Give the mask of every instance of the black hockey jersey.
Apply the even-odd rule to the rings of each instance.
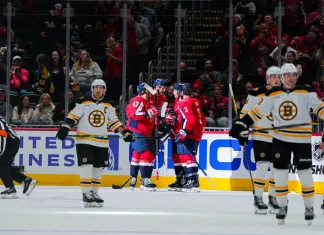
[[[0,156],[3,155],[4,152],[8,143],[8,142],[15,141],[19,140],[19,138],[17,134],[0,115]]]

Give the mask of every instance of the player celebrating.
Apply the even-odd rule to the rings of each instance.
[[[77,133],[81,137],[76,137],[76,149],[78,160],[78,165],[80,168],[80,184],[83,196],[84,207],[102,207],[104,200],[98,195],[102,174],[102,167],[106,167],[109,158],[108,147],[108,140],[89,137],[82,137],[82,135],[93,135],[108,136],[107,127],[116,133],[118,132],[122,134],[125,142],[131,142],[134,138],[131,131],[123,128],[123,124],[119,121],[115,113],[115,109],[104,97],[106,90],[106,83],[101,79],[95,79],[91,85],[92,96],[79,98],[75,108],[70,112],[64,122],[60,127],[56,137],[62,141],[66,138],[71,127],[78,124]]]
[[[155,140],[151,138],[152,136],[155,120],[158,116],[159,112],[150,102],[151,93],[146,88],[146,84],[141,82],[137,87],[138,96],[132,98],[128,105],[126,109],[128,119],[127,128],[133,132],[136,137],[143,137],[141,138],[136,138],[132,146],[133,148],[130,170],[130,174],[132,178],[130,185],[131,190],[134,190],[136,183],[139,169],[141,173],[141,184],[140,189],[147,191],[156,191],[156,185],[151,182],[150,178],[152,174],[154,163],[155,157],[155,147],[154,142]]]
[[[163,94],[165,93],[167,84],[165,80],[163,79],[157,78],[153,83],[153,89],[157,91],[157,92],[154,96],[150,96],[150,99],[152,103],[153,103],[156,108],[161,108],[164,102],[167,102],[167,99],[165,95]]]
[[[181,163],[179,156],[177,152],[177,144],[175,141],[175,137],[173,133],[178,133],[180,129],[180,126],[178,120],[177,122],[177,117],[179,113],[178,102],[179,104],[179,97],[178,95],[181,91],[181,83],[177,83],[174,85],[174,89],[173,94],[175,98],[174,107],[174,109],[169,110],[166,114],[165,120],[167,124],[171,126],[173,132],[171,132],[170,137],[172,140],[172,161],[173,161],[176,178],[175,182],[169,185],[168,186],[168,190],[171,191],[180,191],[182,190],[182,186],[186,184],[186,181],[184,177],[184,170]]]
[[[230,131],[229,135],[237,139],[241,135],[245,135],[247,139],[246,131],[250,125],[261,120],[267,114],[272,113],[275,127],[286,125],[298,124],[307,122],[311,122],[310,109],[312,109],[317,116],[324,120],[324,102],[321,101],[309,86],[303,85],[296,86],[298,76],[296,66],[287,62],[281,68],[280,74],[283,87],[276,87],[267,92],[267,97],[250,111],[244,118],[237,120]],[[288,176],[291,157],[291,153],[293,153],[293,164],[297,166],[298,174],[302,187],[302,195],[304,200],[305,212],[305,219],[310,225],[314,217],[314,184],[311,170],[312,162],[311,140],[312,134],[312,126],[309,125],[301,127],[295,127],[283,128],[273,131],[273,165],[276,170],[275,175],[275,182],[277,199],[280,207],[279,211],[276,216],[280,225],[283,223],[287,215],[288,198]]]
[[[198,177],[198,166],[192,157],[192,155],[196,155],[199,143],[203,134],[203,129],[206,123],[206,119],[201,110],[201,105],[199,100],[190,97],[191,87],[189,83],[185,83],[180,86],[180,93],[181,99],[179,99],[179,116],[180,130],[177,134],[175,138],[175,142],[177,142],[177,152],[181,161],[187,182],[182,187],[182,191],[187,192],[193,191],[194,192],[200,192],[199,186],[200,188]]]
[[[256,214],[266,214],[268,207],[263,201],[263,195],[265,184],[268,178],[268,172],[269,166],[271,170],[269,181],[269,213],[277,213],[279,209],[279,206],[276,200],[275,184],[274,179],[274,174],[275,172],[273,168],[272,157],[272,135],[266,131],[261,133],[255,131],[252,135],[254,155],[256,163],[256,168],[254,182],[254,186],[255,190],[254,195],[254,205]],[[281,85],[280,76],[280,68],[273,66],[268,69],[266,73],[267,83],[267,87],[263,87],[256,89],[252,90],[249,94],[247,103],[244,106],[241,111],[240,118],[242,118],[256,105],[264,99],[266,91],[274,87]],[[251,128],[258,129],[271,127],[272,121],[273,120],[271,115],[263,117],[260,121],[253,124]]]
[[[1,197],[4,199],[13,199],[18,198],[16,194],[17,192],[14,185],[13,180],[22,184],[23,188],[23,192],[26,196],[30,195],[37,183],[37,181],[30,178],[21,173],[19,169],[12,166],[16,155],[18,153],[20,144],[20,140],[17,134],[11,128],[0,115],[0,177],[6,189],[5,191],[1,192]]]

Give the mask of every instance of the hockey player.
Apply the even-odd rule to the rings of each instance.
[[[17,192],[14,185],[13,180],[17,182],[22,184],[23,188],[23,192],[26,196],[30,195],[37,183],[37,181],[30,178],[21,173],[19,169],[12,166],[16,155],[18,153],[20,144],[20,140],[18,136],[15,131],[11,129],[11,128],[0,115],[0,177],[3,183],[6,188],[5,191],[1,192],[1,197],[4,199],[13,199],[18,198],[16,194]]]
[[[181,161],[187,182],[182,187],[182,192],[199,192],[200,188],[198,176],[198,167],[192,156],[197,154],[198,146],[203,134],[203,129],[206,123],[206,119],[202,112],[201,107],[199,100],[190,97],[191,87],[189,83],[185,83],[180,86],[180,94],[181,98],[179,101],[179,116],[180,130],[177,134],[175,138],[175,142],[177,143],[177,152]]]
[[[136,138],[132,146],[133,148],[131,163],[130,168],[130,174],[132,178],[130,185],[131,190],[134,190],[139,170],[140,170],[141,174],[141,184],[140,189],[147,191],[156,191],[156,185],[151,182],[150,178],[152,174],[154,163],[155,157],[155,150],[154,139],[152,139],[152,135],[154,127],[155,119],[158,118],[159,112],[156,108],[152,105],[150,100],[151,94],[145,87],[146,83],[140,83],[137,87],[138,96],[132,98],[127,107],[126,110],[128,121],[127,125],[128,129],[132,131],[136,137],[148,137],[146,138]]]
[[[250,125],[261,120],[266,115],[272,113],[275,127],[279,127],[285,125],[298,124],[312,121],[309,113],[311,108],[319,118],[324,119],[324,102],[321,101],[309,86],[303,85],[296,86],[298,76],[296,66],[287,62],[281,68],[280,74],[283,87],[275,87],[266,93],[266,98],[256,106],[249,111],[247,115],[235,122],[229,134],[235,138],[248,138],[247,130]],[[311,170],[312,162],[311,140],[312,134],[312,126],[309,125],[301,127],[294,127],[278,129],[273,131],[273,163],[275,170],[275,181],[277,201],[280,207],[279,211],[276,216],[280,225],[283,223],[287,215],[288,197],[288,176],[292,152],[293,154],[293,164],[297,166],[299,179],[302,185],[302,195],[304,200],[305,212],[305,219],[310,225],[314,217],[314,184]]]
[[[164,102],[167,102],[167,99],[165,95],[163,94],[165,93],[167,84],[165,80],[163,79],[157,78],[153,83],[153,90],[154,88],[157,92],[155,96],[150,96],[150,99],[152,103],[153,103],[156,108],[161,108]]]
[[[82,135],[91,135],[108,136],[107,127],[116,133],[118,132],[122,134],[125,142],[131,142],[134,138],[131,131],[124,129],[123,125],[118,119],[115,112],[115,109],[104,97],[106,90],[106,83],[101,79],[95,79],[91,85],[92,96],[81,97],[78,101],[75,108],[69,113],[64,122],[60,127],[57,136],[58,139],[63,140],[68,136],[69,131],[74,125],[78,124],[77,133],[81,137],[76,137],[76,149],[78,160],[78,165],[80,168],[80,184],[83,197],[84,207],[103,207],[104,200],[98,195],[102,174],[102,167],[106,167],[109,163],[107,163],[109,158],[108,147],[108,140],[88,137],[82,137]]]
[[[186,184],[186,181],[184,177],[184,170],[178,154],[177,151],[177,144],[175,141],[175,135],[172,133],[178,133],[180,129],[180,125],[177,119],[179,112],[178,104],[179,102],[180,97],[178,95],[181,91],[181,83],[176,83],[174,86],[173,96],[175,97],[174,108],[167,112],[165,119],[166,123],[171,126],[172,130],[170,137],[172,140],[172,161],[173,161],[176,178],[175,182],[169,185],[168,186],[168,190],[171,191],[180,191],[182,190],[182,186]]]
[[[254,186],[255,190],[254,195],[254,205],[256,214],[266,214],[269,205],[269,213],[277,213],[279,209],[279,206],[276,200],[275,184],[274,177],[275,172],[273,168],[272,157],[272,138],[271,133],[266,131],[261,133],[255,131],[252,135],[254,156],[256,163],[256,168],[254,182]],[[271,89],[271,87],[281,86],[280,73],[280,68],[273,66],[266,71],[267,86],[255,89],[250,92],[247,99],[247,102],[244,106],[241,111],[240,118],[242,118],[256,105],[264,99],[266,91]],[[273,118],[269,114],[268,116],[264,116],[261,120],[253,124],[252,128],[256,129],[272,127],[271,126]],[[265,184],[269,177],[268,170],[270,166],[269,191],[269,198],[268,207],[263,201],[263,195]]]

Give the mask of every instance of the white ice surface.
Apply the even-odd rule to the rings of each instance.
[[[100,194],[106,202],[103,208],[83,208],[80,189],[76,187],[44,187],[38,186],[29,197],[21,194],[21,188],[17,187],[19,191],[19,199],[13,200],[0,199],[0,235],[54,235],[67,235],[114,234],[118,235],[131,234],[137,235],[142,234],[169,235],[174,234],[189,235],[193,234],[228,235],[304,235],[308,234],[317,235],[324,235],[324,216],[320,208],[323,196],[317,195],[315,199],[315,212],[317,216],[312,226],[308,226],[303,217],[304,210],[301,195],[290,193],[288,215],[285,225],[278,225],[274,215],[254,215],[252,206],[253,200],[251,192],[206,191],[196,194],[178,193],[161,190],[154,193],[137,191],[132,192],[127,188],[120,190],[113,190],[109,188],[102,188]],[[267,194],[263,197],[267,203]]]

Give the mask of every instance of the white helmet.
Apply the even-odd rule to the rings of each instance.
[[[266,79],[268,85],[270,83],[270,79],[271,75],[279,75],[280,77],[280,68],[276,66],[271,66],[271,68],[270,66],[266,72]]]
[[[281,82],[286,85],[284,82],[284,74],[289,73],[295,73],[297,77],[298,80],[298,73],[297,69],[295,65],[291,63],[286,63],[281,67],[280,72],[281,78]],[[296,81],[297,83],[297,80]]]
[[[106,91],[106,82],[105,84],[104,80],[100,79],[96,79],[92,82],[91,86],[91,90],[93,94],[93,88],[96,86],[104,86],[104,94]]]

